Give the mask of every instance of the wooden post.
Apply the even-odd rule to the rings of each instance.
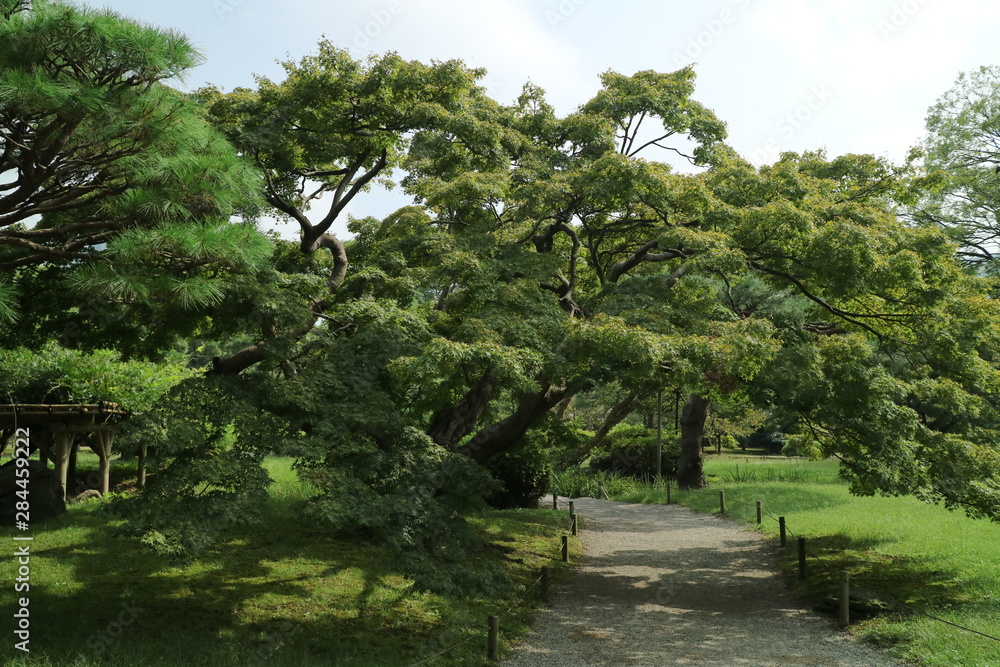
[[[548,603],[550,599],[549,589],[550,585],[550,570],[549,566],[542,566],[541,571],[541,598],[543,602]]]
[[[806,579],[807,575],[806,568],[806,537],[798,537],[799,575],[799,579],[802,580]]]
[[[850,621],[849,614],[849,602],[850,586],[849,582],[850,576],[848,571],[841,571],[840,576],[840,591],[839,614],[839,622],[841,627],[847,627]]]
[[[488,657],[489,661],[496,662],[500,661],[499,642],[499,616],[491,614],[488,618],[489,623],[488,642]]]
[[[67,465],[67,498],[71,493],[75,495],[78,487],[77,470],[77,463],[80,444],[80,435],[76,434],[70,438],[69,445]]]
[[[96,452],[100,460],[100,482],[101,486],[100,490],[103,495],[108,493],[110,485],[110,460],[113,438],[113,432],[109,430],[102,430],[95,431],[92,441],[96,447]]]
[[[724,515],[726,512],[725,494],[724,490],[719,492],[720,498],[720,513]]]
[[[562,547],[561,552],[562,556],[562,560],[565,564],[569,562],[568,536],[563,534],[562,539]]]
[[[574,513],[571,516],[571,534],[575,537],[578,533],[578,515]]]
[[[762,501],[758,500],[756,503],[756,511],[757,523],[759,526],[762,522]]]
[[[657,397],[657,444],[656,467],[657,479],[662,479],[662,388],[658,390]]]
[[[667,504],[671,504],[671,480],[667,477],[666,490],[666,500]]]
[[[558,505],[557,494],[553,492],[552,497],[552,507],[553,511],[558,509]]]
[[[785,517],[781,516],[783,517],[779,517],[780,546],[785,547],[787,543],[786,538],[786,524]]]
[[[54,427],[52,435],[50,454],[60,481],[64,500],[67,498],[67,482],[68,458],[71,440],[71,436],[65,429],[57,430]]]
[[[571,517],[575,514],[574,503],[573,501],[569,501],[568,506],[569,504],[569,513]]]

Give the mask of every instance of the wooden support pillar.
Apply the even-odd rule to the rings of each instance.
[[[99,470],[101,487],[100,491],[102,495],[108,493],[110,485],[110,459],[113,440],[113,431],[104,429],[100,429],[94,432],[93,442],[95,450],[100,460],[100,465]]]
[[[47,468],[49,461],[55,462],[49,451],[53,443],[52,433],[47,429],[39,429],[35,428],[31,435],[31,446],[37,445],[39,458],[39,462]]]
[[[79,487],[76,471],[77,471],[77,461],[81,438],[79,434],[73,434],[70,441],[67,470],[67,495],[69,495],[69,486],[73,489],[72,493],[76,494]]]
[[[51,445],[49,453],[55,465],[62,489],[64,501],[66,499],[67,493],[67,475],[69,451],[71,446],[72,439],[72,435],[63,428],[59,430],[53,428]],[[53,427],[57,426],[53,423]]]

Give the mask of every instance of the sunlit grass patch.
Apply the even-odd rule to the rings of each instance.
[[[291,469],[291,459],[274,458],[264,462],[273,482],[268,505],[260,508],[262,524],[226,530],[218,543],[199,559],[182,565],[151,553],[132,540],[114,537],[109,529],[116,521],[103,512],[101,500],[72,506],[68,514],[31,528],[31,654],[14,653],[10,641],[0,648],[0,664],[88,667],[162,665],[218,667],[233,665],[373,667],[410,664],[462,643],[427,665],[482,665],[485,642],[473,641],[485,632],[487,616],[514,608],[504,619],[505,642],[525,630],[539,596],[534,584],[541,564],[552,565],[556,580],[570,571],[558,561],[561,535],[570,524],[566,513],[547,510],[488,512],[472,520],[493,544],[477,558],[501,562],[513,578],[510,590],[498,597],[481,599],[442,596],[415,589],[411,580],[395,569],[396,557],[388,551],[335,533],[302,517],[298,505],[310,494]],[[0,578],[11,583],[17,567],[11,558],[0,560]],[[14,531],[4,530],[0,538],[10,540]],[[579,554],[579,541],[573,540],[573,554]],[[133,611],[125,626],[117,621]]]

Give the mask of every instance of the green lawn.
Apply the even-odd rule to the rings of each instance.
[[[852,625],[851,631],[912,664],[939,667],[1000,665],[1000,642],[955,628],[925,615],[929,614],[1000,639],[1000,524],[966,518],[964,514],[906,497],[853,497],[837,476],[837,465],[834,461],[812,462],[722,455],[709,457],[705,466],[712,488],[703,491],[672,494],[675,501],[705,512],[720,512],[719,490],[725,491],[728,517],[748,525],[756,526],[756,500],[762,500],[765,516],[760,530],[778,539],[777,517],[785,516],[789,533],[785,568],[790,579],[809,603],[817,603],[835,592],[838,571],[849,570],[853,584],[904,604],[896,610]],[[798,581],[797,539],[806,536],[809,576],[805,584]],[[630,501],[663,502],[663,492],[646,488],[621,497]]]
[[[529,604],[517,604],[543,564],[551,565],[558,576],[566,576],[569,568],[551,559],[559,554],[560,538],[569,522],[566,513],[542,510],[489,512],[475,521],[491,535],[495,546],[481,557],[503,560],[519,582],[504,599],[459,599],[414,591],[409,580],[393,569],[391,555],[378,548],[344,539],[296,517],[295,506],[308,493],[290,470],[290,459],[273,459],[267,465],[275,483],[263,526],[229,531],[218,546],[195,563],[178,567],[127,539],[110,537],[101,500],[75,506],[65,516],[31,528],[30,655],[13,649],[12,633],[0,648],[0,662],[5,665],[127,666],[156,665],[213,666],[266,664],[270,667],[408,665],[464,640],[459,648],[424,664],[429,666],[484,664],[486,617],[516,606],[501,622],[505,642],[524,630],[538,595],[537,587],[528,591]],[[13,596],[17,564],[11,554],[0,562],[0,578]],[[14,553],[13,531],[4,529],[0,537]],[[4,604],[11,624],[12,602]]]

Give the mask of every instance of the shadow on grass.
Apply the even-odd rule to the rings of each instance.
[[[871,537],[861,539],[838,535],[807,538],[807,580],[798,580],[798,548],[790,541],[782,568],[802,596],[819,611],[836,616],[836,608],[829,604],[838,594],[841,571],[850,572],[852,599],[862,599],[861,619],[887,614],[933,613],[940,608],[955,610],[973,602],[981,610],[983,603],[960,577],[958,572],[939,569],[932,558],[919,558],[881,553],[875,549],[889,541]],[[986,603],[993,613],[1000,613],[1000,600]]]
[[[429,635],[440,619],[430,606],[410,604],[413,593],[408,581],[394,571],[387,553],[374,548],[335,540],[330,534],[287,514],[269,513],[263,525],[229,531],[218,547],[184,569],[147,551],[133,540],[110,537],[104,514],[82,505],[63,517],[32,527],[30,601],[31,656],[21,656],[8,641],[0,649],[0,664],[61,665],[320,665],[364,666],[401,664],[400,647],[416,649],[424,627]],[[5,558],[0,567],[4,580],[13,581],[17,565]],[[0,539],[10,539],[13,531],[1,531]]]

